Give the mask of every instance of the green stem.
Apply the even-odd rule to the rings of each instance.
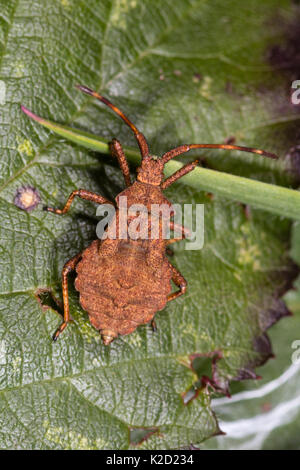
[[[183,177],[181,181],[190,186],[196,188],[211,192],[227,198],[239,201],[245,204],[248,204],[260,209],[297,220],[300,220],[300,192],[292,189],[265,183],[250,179],[208,169],[197,167],[192,172]],[[168,164],[167,171],[167,176],[182,167],[182,164],[177,161],[173,161]]]
[[[204,168],[198,167],[190,173],[183,177],[180,181],[194,188],[206,191],[251,205],[257,208],[296,220],[300,220],[300,192],[298,191],[237,176]],[[28,116],[54,132],[73,142],[93,150],[106,154],[110,153],[108,141],[86,132],[51,122],[37,116],[23,106],[22,109]],[[124,151],[130,162],[137,164],[140,162],[140,155],[138,151],[130,147],[124,147]],[[168,177],[184,165],[178,161],[172,160],[165,166],[165,173]]]

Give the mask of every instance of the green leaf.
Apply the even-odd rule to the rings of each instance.
[[[289,171],[291,162],[285,155],[295,143],[299,116],[283,91],[290,81],[269,62],[270,52],[284,37],[284,27],[296,17],[287,0],[251,1],[251,7],[238,1],[168,0],[152,2],[93,0],[87,3],[68,0],[45,2],[34,0],[0,0],[0,114],[1,118],[0,205],[0,245],[1,259],[0,282],[0,448],[65,449],[102,448],[176,448],[201,442],[220,431],[210,404],[210,389],[202,386],[187,405],[183,399],[193,386],[198,386],[204,371],[195,361],[204,354],[211,362],[218,358],[213,379],[218,387],[224,389],[233,378],[255,377],[254,367],[270,356],[270,346],[264,330],[287,311],[279,298],[295,278],[295,267],[289,257],[290,227],[283,209],[279,218],[253,209],[248,219],[241,205],[220,197],[211,198],[205,193],[179,183],[166,191],[167,198],[178,203],[205,203],[205,245],[201,251],[184,251],[184,243],[178,244],[172,261],[181,271],[189,283],[188,293],[157,314],[158,332],[154,335],[147,325],[105,347],[79,304],[78,295],[70,281],[71,311],[74,321],[54,345],[50,337],[62,319],[48,290],[61,298],[60,275],[63,264],[95,239],[95,206],[78,200],[67,216],[60,217],[42,211],[42,205],[61,207],[72,190],[83,187],[112,199],[124,188],[120,172],[113,160],[61,139],[27,118],[19,109],[22,104],[47,119],[97,135],[106,140],[116,137],[128,148],[136,145],[127,127],[108,110],[80,94],[73,86],[81,82],[110,97],[146,135],[153,152],[159,155],[170,148],[185,142],[221,143],[234,135],[238,144],[262,148],[280,155],[280,161],[274,162],[243,154],[202,152],[211,168],[285,187],[295,186],[298,178]],[[23,211],[14,204],[17,189],[29,185],[38,191],[42,203],[30,212]]]
[[[299,390],[300,372],[300,363],[299,359],[300,343],[299,331],[300,327],[300,284],[298,279],[295,290],[290,291],[285,297],[288,307],[295,314],[284,322],[273,326],[269,333],[274,346],[275,360],[270,361],[260,369],[262,380],[239,383],[234,389],[232,400],[226,402],[223,398],[214,400],[212,405],[221,422],[222,429],[227,432],[227,436],[220,436],[200,445],[204,449],[247,449],[258,450],[262,449],[275,450],[299,449],[299,438],[300,426],[299,422],[300,410]],[[299,264],[299,224],[295,224],[293,232],[292,256]]]
[[[275,325],[269,333],[275,346],[276,359],[267,363],[260,371],[264,380],[248,383],[244,388],[233,395],[231,400],[226,402],[223,398],[213,400],[212,405],[220,420],[221,429],[226,432],[226,436],[211,439],[199,446],[204,449],[237,449],[260,450],[264,449],[273,450],[299,450],[299,418],[300,412],[299,395],[300,365],[292,363],[292,355],[297,351],[291,347],[295,341],[299,341],[299,329],[300,325],[298,308],[296,317],[290,318],[281,324]]]

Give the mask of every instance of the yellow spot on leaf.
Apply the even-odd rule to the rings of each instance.
[[[208,335],[202,331],[200,331],[196,330],[192,324],[185,324],[181,326],[180,330],[181,330],[183,334],[193,336],[196,341],[200,339],[199,338],[203,339],[205,341],[209,341],[210,339]]]
[[[238,281],[241,281],[242,280],[241,276],[237,273],[235,271],[234,276]]]
[[[64,8],[70,8],[71,5],[70,4],[69,0],[61,0],[61,3]]]
[[[135,331],[136,332],[131,333],[130,335],[126,336],[126,343],[136,348],[140,348],[142,344],[142,339],[140,335]]]
[[[24,75],[25,68],[25,64],[21,62],[17,62],[13,65],[14,69],[14,75],[19,78],[23,77]]]
[[[71,430],[67,430],[60,426],[56,427],[54,426],[50,426],[49,422],[45,421],[42,426],[46,429],[45,438],[49,441],[60,445],[60,447],[66,450],[78,449],[79,450],[94,450],[101,449],[108,446],[104,439],[100,438],[93,440],[81,434]]]
[[[12,361],[12,367],[14,372],[20,371],[19,370],[22,360],[21,357],[17,356],[19,357],[15,357]]]
[[[232,357],[232,351],[230,350],[226,350],[222,349],[222,354],[223,358],[230,357]]]
[[[22,142],[20,142],[17,148],[17,149],[19,153],[27,155],[29,157],[33,157],[34,155],[34,151],[31,142],[27,139],[26,139]]]
[[[81,333],[83,337],[88,343],[92,343],[94,341],[100,342],[101,338],[101,337],[98,331],[89,323],[88,319],[84,318],[83,318],[81,313],[78,314],[74,312],[73,317],[74,315],[74,320]]]
[[[241,225],[240,229],[243,234],[246,235],[250,235],[251,231],[250,228],[250,224],[246,223],[242,224],[244,225]]]
[[[211,88],[212,82],[212,78],[209,76],[204,76],[202,83],[199,89],[199,93],[206,99],[208,100],[212,100]]]
[[[241,230],[245,236],[236,240],[237,249],[238,249],[237,259],[238,263],[242,266],[246,266],[251,267],[254,271],[258,271],[262,269],[260,261],[261,253],[259,246],[257,244],[253,244],[249,239],[250,231],[249,227],[245,223],[241,228]]]
[[[119,28],[124,29],[126,28],[126,15],[130,14],[130,10],[134,9],[137,5],[138,4],[138,0],[117,0],[115,4],[115,6],[111,15],[111,23],[115,25]]]

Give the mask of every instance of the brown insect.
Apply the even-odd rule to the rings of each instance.
[[[67,277],[70,272],[76,269],[77,274],[75,285],[80,294],[80,303],[88,313],[91,324],[100,332],[104,344],[107,345],[120,335],[126,335],[134,331],[139,325],[150,322],[155,329],[154,314],[165,307],[166,303],[185,293],[188,284],[183,276],[169,261],[166,256],[166,249],[169,244],[176,242],[179,238],[165,239],[160,221],[159,237],[155,239],[107,239],[93,241],[90,246],[69,260],[64,266],[62,273],[62,284],[64,311],[63,321],[53,337],[54,342],[70,321]],[[127,196],[128,206],[136,203],[145,205],[150,214],[151,204],[166,204],[171,207],[171,203],[163,196],[163,190],[192,170],[199,164],[197,160],[185,165],[171,176],[164,179],[164,165],[173,158],[192,149],[205,148],[247,151],[277,159],[276,155],[257,149],[225,144],[200,144],[182,145],[167,152],[160,158],[150,155],[148,145],[144,136],[124,114],[106,98],[84,86],[77,86],[78,89],[98,99],[119,115],[132,130],[139,146],[142,160],[137,170],[137,180],[132,184],[128,164],[120,142],[114,138],[110,145],[112,154],[116,157],[124,177],[126,188],[115,199],[116,209],[115,218],[117,225],[120,215],[119,201],[121,196]],[[63,209],[44,208],[45,210],[58,214],[66,214],[75,196],[101,204],[114,204],[98,194],[82,189],[72,192]],[[183,226],[176,226],[183,237],[188,233]],[[177,292],[171,292],[171,279],[178,288]],[[170,228],[174,230],[174,223],[169,221]]]

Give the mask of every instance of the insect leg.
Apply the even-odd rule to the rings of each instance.
[[[129,168],[127,160],[123,150],[121,144],[117,139],[113,139],[110,144],[110,148],[112,155],[116,157],[118,160],[119,165],[123,174],[126,186],[127,187],[131,186],[131,181]]]
[[[55,209],[51,207],[45,207],[44,210],[57,214],[63,214],[67,213],[74,198],[77,196],[83,199],[98,203],[99,204],[113,204],[112,202],[106,199],[102,196],[92,192],[86,190],[80,189],[72,192],[69,197],[63,209]]]
[[[74,270],[80,259],[82,254],[79,253],[68,261],[65,264],[62,271],[62,290],[63,294],[64,314],[63,321],[59,327],[56,331],[53,336],[53,341],[56,341],[58,337],[66,327],[70,320],[69,308],[68,285],[68,274],[73,270]]]
[[[182,226],[178,226],[177,224],[172,224],[175,225],[176,225],[176,229],[178,230],[178,228],[182,230],[182,237],[172,238],[168,240],[167,239],[166,246],[167,244],[166,250],[166,254],[170,256],[172,256],[174,255],[174,251],[170,248],[167,246],[176,242],[182,241],[182,239],[186,238],[186,235],[189,234],[189,230],[186,228]]]
[[[187,228],[177,224],[174,224],[174,222],[170,222],[170,228],[177,231],[181,231],[183,236],[179,237],[172,238],[166,241],[166,244],[167,246],[176,242],[182,241],[182,240],[187,237],[185,236],[190,234],[190,232]],[[174,254],[173,250],[172,249],[167,247],[166,250],[167,255],[173,256]]]
[[[187,235],[191,235],[190,230],[187,228],[181,225],[177,224],[172,221],[171,220],[169,226],[171,230],[178,232],[181,232],[182,236],[180,237],[171,239],[167,241],[167,244],[182,240],[183,237],[184,239]]]
[[[167,242],[167,246],[168,245],[172,244],[176,242],[182,241],[183,238],[185,238],[183,235],[183,237],[179,238],[181,237],[169,239]],[[172,253],[170,254],[174,254],[173,251],[168,252],[170,253],[167,252],[167,254]],[[172,250],[169,248],[167,248],[167,250]]]
[[[178,270],[170,263],[169,264],[170,268],[171,266],[172,272],[172,279],[175,284],[179,287],[179,290],[175,292],[170,294],[167,299],[167,301],[170,301],[182,295],[186,292],[187,284],[187,282]]]
[[[169,177],[161,184],[161,188],[164,190],[176,181],[185,175],[190,172],[198,165],[199,161],[200,160],[196,160],[193,162],[189,163],[185,165]]]

